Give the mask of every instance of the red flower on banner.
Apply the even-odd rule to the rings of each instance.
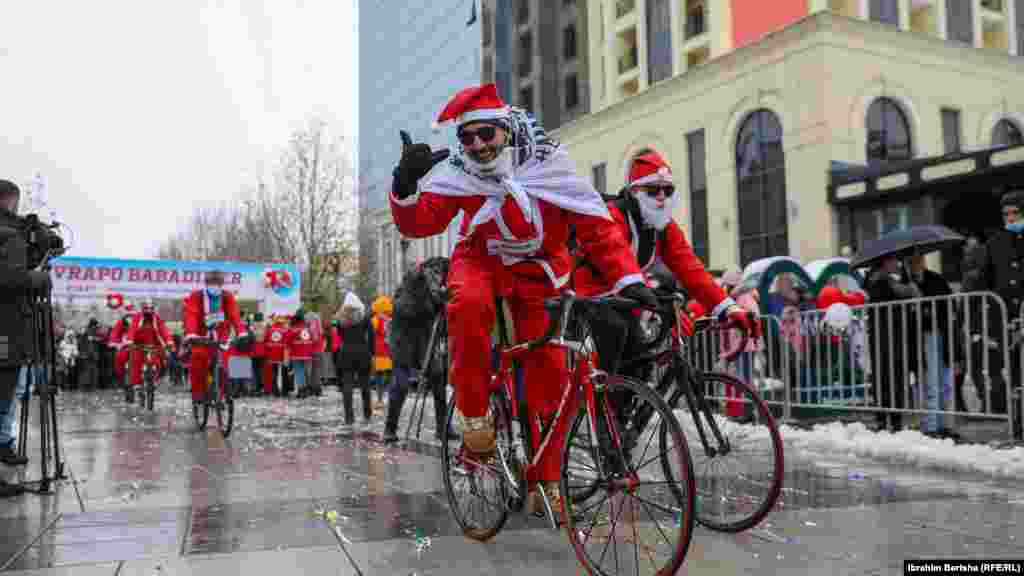
[[[278,284],[277,272],[268,269],[264,273],[264,286],[267,288],[275,288]]]
[[[106,301],[108,308],[115,310],[123,306],[124,302],[124,299],[122,295],[117,293],[112,293],[107,295]]]
[[[285,287],[291,287],[293,282],[291,276],[287,270],[281,270],[278,272],[279,280],[280,284]]]

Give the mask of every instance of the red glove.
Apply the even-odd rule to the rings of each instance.
[[[761,324],[759,316],[757,312],[748,310],[738,305],[733,305],[728,307],[724,314],[727,327],[738,329],[751,338],[756,340],[761,338]]]

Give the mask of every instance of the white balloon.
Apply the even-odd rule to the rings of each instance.
[[[824,324],[830,329],[838,333],[844,333],[849,327],[852,322],[852,310],[849,305],[840,302],[832,304],[826,311],[824,319]]]

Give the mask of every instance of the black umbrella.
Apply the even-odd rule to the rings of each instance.
[[[937,225],[926,226],[917,226],[892,232],[872,241],[867,241],[864,247],[854,258],[851,263],[851,268],[857,269],[869,267],[889,257],[901,257],[914,253],[927,253],[953,246],[963,243],[967,239],[946,227]]]

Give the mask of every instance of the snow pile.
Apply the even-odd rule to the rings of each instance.
[[[928,437],[915,430],[906,430],[895,433],[884,431],[872,432],[862,423],[843,424],[839,421],[815,426],[811,431],[782,425],[779,430],[787,447],[805,451],[853,456],[929,468],[968,472],[978,472],[998,477],[1018,479],[1024,477],[1024,448],[996,449],[986,445],[970,444],[955,445],[951,439],[940,439]]]

